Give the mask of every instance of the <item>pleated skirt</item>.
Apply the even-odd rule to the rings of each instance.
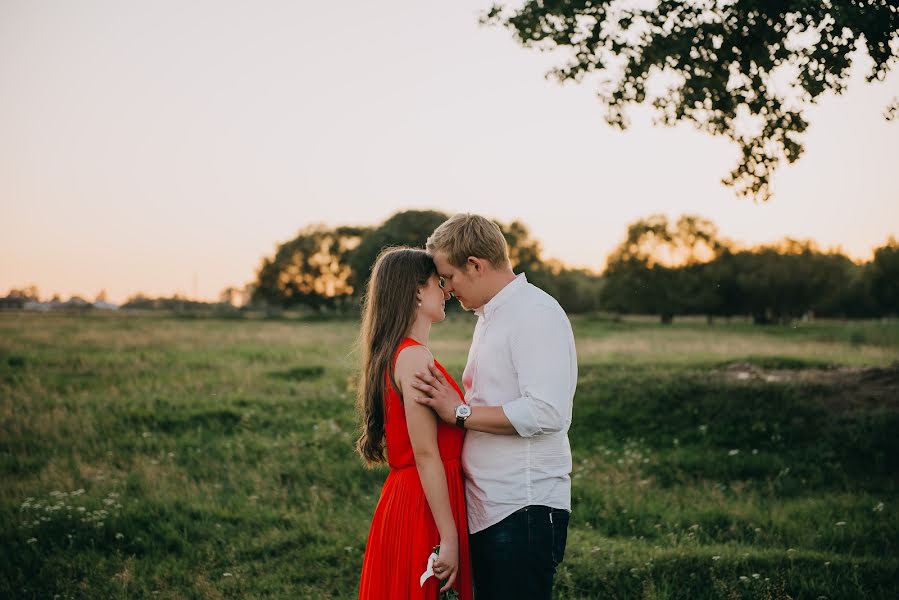
[[[364,557],[358,597],[365,600],[412,600],[438,600],[440,585],[436,577],[430,577],[422,588],[418,582],[427,567],[427,560],[435,545],[439,544],[440,537],[420,481],[417,468],[413,466],[391,469],[384,484],[372,521]],[[459,570],[454,587],[462,600],[469,600],[473,597],[463,474],[459,458],[444,460],[450,503],[459,536]]]

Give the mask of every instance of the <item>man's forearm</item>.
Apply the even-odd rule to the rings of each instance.
[[[473,408],[471,414],[465,422],[466,429],[502,435],[518,435],[516,430],[506,416],[501,406],[495,407],[487,407],[482,406]]]

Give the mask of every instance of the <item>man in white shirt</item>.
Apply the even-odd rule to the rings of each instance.
[[[555,299],[512,271],[505,240],[498,226],[484,217],[460,213],[439,226],[426,242],[448,294],[452,293],[466,310],[473,310],[478,317],[463,379],[466,404],[461,404],[438,370],[419,374],[420,381],[413,385],[425,395],[415,400],[432,407],[442,420],[468,429],[461,456],[465,475],[471,554],[477,598],[495,599],[551,598],[553,575],[564,554],[571,503],[570,476],[572,465],[568,436],[577,377],[576,351],[570,321]]]

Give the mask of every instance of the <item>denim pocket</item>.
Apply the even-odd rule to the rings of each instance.
[[[562,562],[567,544],[567,531],[570,517],[570,513],[563,509],[551,509],[550,513],[552,537],[552,554],[553,566],[556,567]]]

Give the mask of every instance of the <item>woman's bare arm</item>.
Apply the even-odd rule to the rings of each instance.
[[[458,535],[450,504],[445,471],[439,452],[437,440],[438,417],[431,409],[411,400],[418,393],[411,385],[416,371],[427,370],[427,365],[434,362],[429,350],[422,346],[412,346],[401,351],[397,360],[396,369],[397,382],[402,390],[407,427],[421,483],[440,536],[441,549],[439,558],[434,565],[443,567],[440,578],[448,580],[441,592],[449,588],[455,580],[458,567]]]

